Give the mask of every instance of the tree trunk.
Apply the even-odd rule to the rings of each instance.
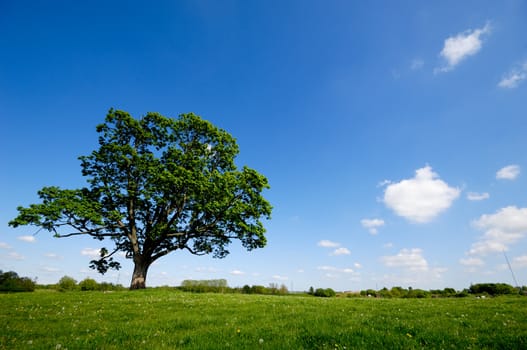
[[[147,273],[150,263],[144,261],[143,259],[138,258],[134,260],[134,270],[130,286],[130,290],[141,289],[146,289],[146,279]]]

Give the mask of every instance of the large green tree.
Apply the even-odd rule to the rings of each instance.
[[[38,192],[41,203],[18,208],[19,215],[8,224],[14,227],[21,225],[33,225],[51,232],[57,237],[90,236],[97,240],[112,242],[111,247],[100,249],[100,259],[92,260],[90,266],[103,274],[111,268],[118,269],[121,265],[112,258],[114,254],[121,251],[135,264],[130,289],[144,288],[148,269],[154,261],[176,250],[185,250],[196,255],[212,254],[219,259],[229,254],[228,245],[235,238],[248,250],[264,247],[266,243],[265,230],[261,220],[270,218],[272,206],[260,193],[269,186],[266,178],[251,168],[238,169],[234,161],[239,151],[236,141],[230,134],[193,114],[182,114],[177,119],[165,117],[157,113],[149,113],[138,120],[123,111],[111,109],[103,123],[95,128],[99,134],[99,147],[89,155],[80,157],[82,173],[87,179],[87,187],[76,189],[62,189],[58,187],[45,187]]]

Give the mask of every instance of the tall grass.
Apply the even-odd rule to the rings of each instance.
[[[46,292],[27,294],[0,294],[0,349],[229,349],[377,349],[381,348],[400,349],[527,349],[527,298],[521,297],[442,299],[362,299],[222,294],[196,294],[159,290],[146,290],[133,292],[74,292],[68,293]]]

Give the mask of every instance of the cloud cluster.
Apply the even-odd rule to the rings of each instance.
[[[361,221],[361,225],[365,228],[367,228],[370,233],[370,234],[375,235],[378,233],[378,228],[384,226],[385,223],[384,220],[375,218],[377,219],[362,219]]]
[[[426,260],[422,254],[422,250],[418,248],[414,248],[412,249],[402,249],[398,254],[391,256],[383,256],[381,259],[385,266],[390,267],[398,267],[403,268],[410,271],[428,271],[428,264]]]
[[[523,80],[527,79],[527,60],[524,63],[514,68],[510,71],[502,78],[498,84],[498,87],[503,88],[512,89],[517,87]]]
[[[515,179],[519,176],[520,172],[520,167],[517,165],[510,165],[500,169],[496,174],[496,179],[510,180],[514,180]]]
[[[340,243],[335,242],[328,240],[322,240],[317,243],[318,247],[329,248],[336,248],[329,254],[332,256],[349,255],[352,253],[351,252],[348,248],[342,247]]]
[[[446,183],[438,178],[438,174],[434,173],[429,165],[415,171],[415,177],[388,185],[385,190],[383,202],[398,215],[416,223],[426,223],[433,219],[439,214],[449,208],[460,193],[460,189],[451,187]]]
[[[468,253],[470,255],[483,256],[494,253],[500,253],[507,250],[509,245],[516,243],[527,235],[527,208],[518,208],[515,206],[509,206],[499,210],[494,214],[487,214],[483,215],[472,223],[475,227],[485,232],[479,241],[474,243]]]
[[[445,39],[443,48],[439,55],[446,61],[446,65],[436,69],[435,73],[442,72],[448,72],[455,68],[457,65],[468,57],[474,55],[479,52],[482,46],[482,36],[485,34],[489,34],[491,30],[489,23],[487,23],[484,27],[473,30],[469,30],[447,38]]]

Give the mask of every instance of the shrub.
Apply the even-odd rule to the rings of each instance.
[[[59,281],[57,285],[59,291],[72,291],[77,289],[77,282],[74,278],[67,276],[63,276]]]
[[[334,297],[336,294],[334,290],[330,288],[322,289],[324,288],[319,288],[315,290],[314,295],[314,296],[321,297]]]
[[[92,291],[100,289],[98,284],[94,279],[90,278],[86,278],[82,281],[78,283],[80,284],[78,286],[80,287],[81,291]]]

